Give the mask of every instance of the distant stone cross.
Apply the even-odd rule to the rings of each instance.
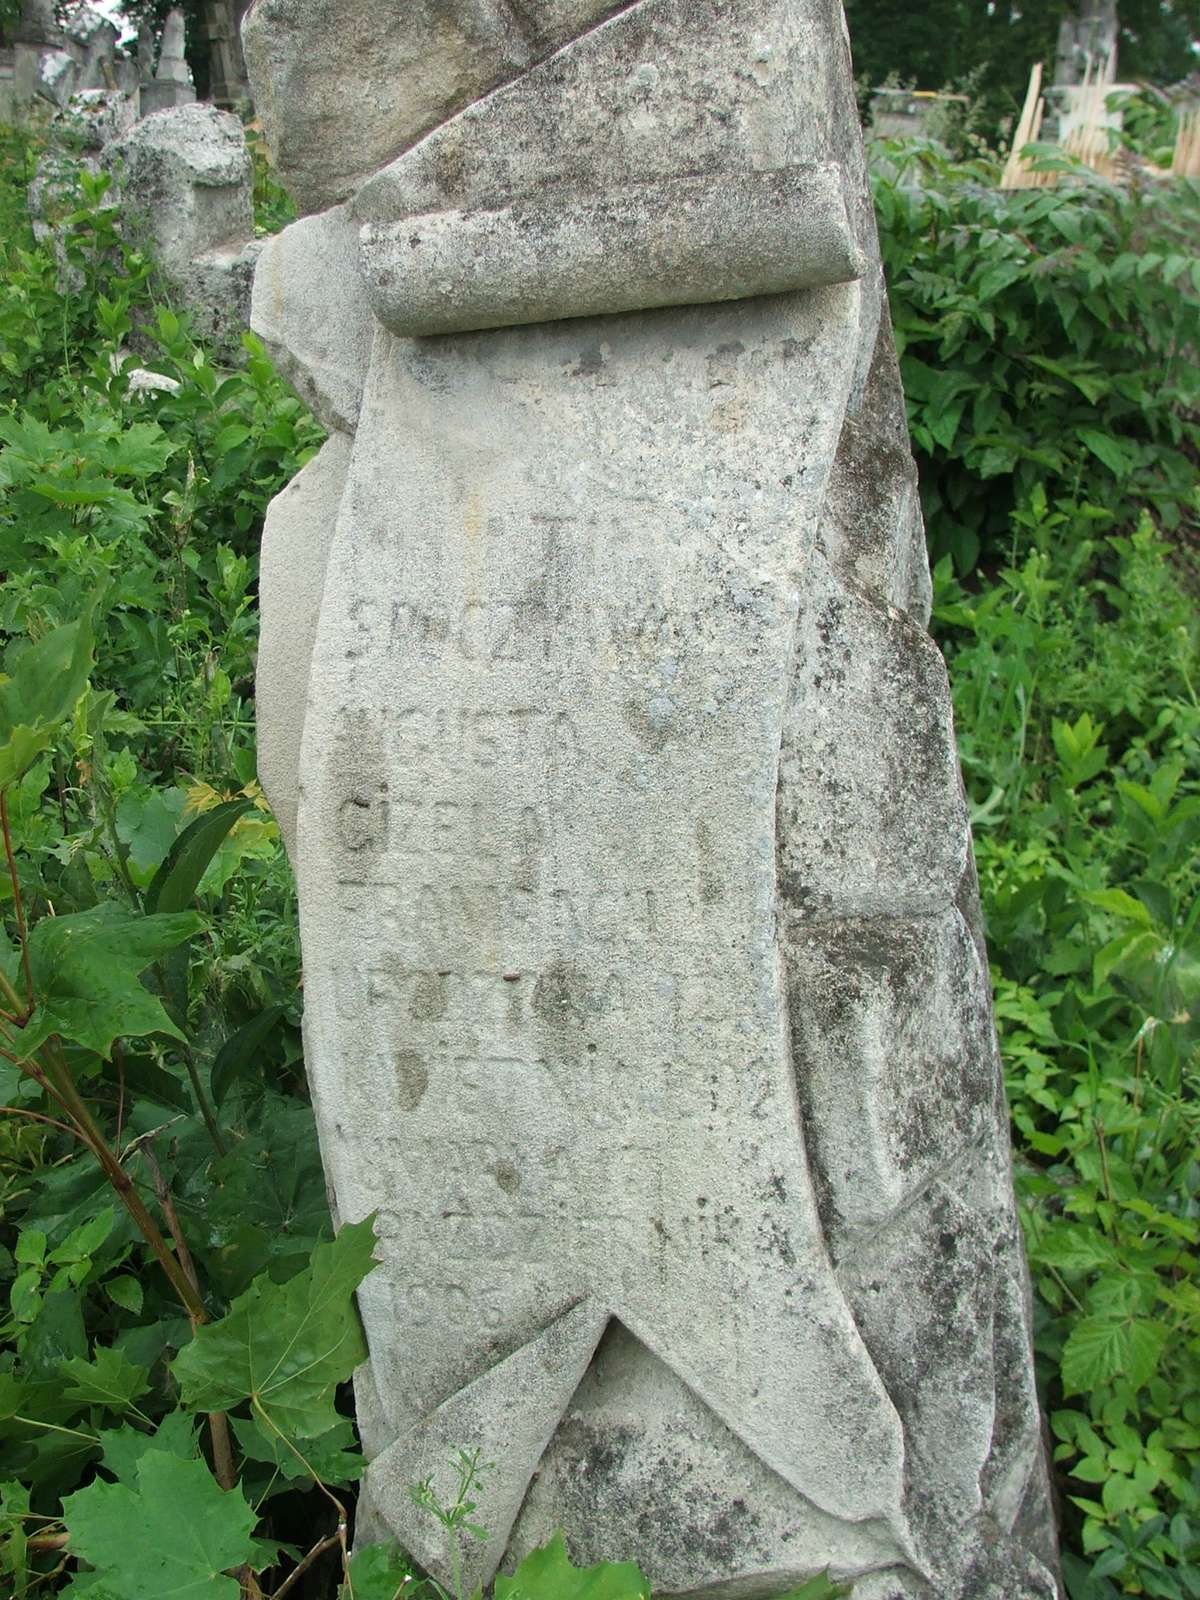
[[[858,1580],[855,1600],[1008,1600],[1057,1594],[1002,1097],[945,672],[927,633],[929,578],[840,7],[831,0],[353,0],[257,0],[243,40],[260,113],[306,216],[266,248],[255,285],[255,328],[332,430],[328,445],[274,504],[264,545],[260,766],[297,869],[304,950],[308,1063],[332,1193],[342,1218],[379,1211],[382,1264],[359,1295],[372,1357],[357,1386],[369,1467],[359,1538],[393,1534],[439,1574],[445,1553],[406,1491],[464,1446],[492,1461],[475,1515],[492,1537],[468,1553],[475,1582],[564,1526],[577,1559],[637,1558],[663,1595],[774,1595],[827,1565]]]

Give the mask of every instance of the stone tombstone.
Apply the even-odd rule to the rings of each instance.
[[[169,12],[164,24],[157,58],[152,76],[147,70],[140,85],[142,115],[147,117],[155,112],[191,104],[196,100],[196,92],[185,52],[185,21],[182,11],[175,7]],[[152,47],[143,58],[147,67],[153,58]]]
[[[152,251],[157,265],[189,311],[194,331],[216,342],[224,359],[238,359],[249,318],[250,286],[259,251],[254,229],[252,166],[240,118],[206,104],[184,104],[145,116],[122,138],[105,146],[103,161],[116,177],[123,217],[131,238],[141,241]]]
[[[256,274],[252,325],[331,430],[328,444],[273,504],[264,540],[259,691],[262,774],[297,869],[304,951],[308,1062],[327,1172],[340,1218],[378,1212],[381,1264],[359,1294],[371,1354],[356,1391],[369,1460],[358,1539],[395,1536],[443,1579],[447,1552],[406,1491],[463,1446],[490,1460],[475,1516],[492,1537],[467,1549],[469,1583],[486,1580],[563,1526],[575,1560],[637,1559],[662,1596],[775,1596],[828,1565],[864,1600],[1050,1600],[1056,1593],[1054,1538],[1030,1350],[1029,1310],[969,836],[943,661],[927,633],[930,581],[840,4],[824,0],[258,0],[243,29],[256,103],[283,172],[308,214],[267,245]]]
[[[197,31],[208,47],[209,74],[208,97],[222,107],[236,108],[249,102],[249,90],[240,39],[239,22],[247,7],[246,0],[209,0],[197,20]]]
[[[69,12],[64,27],[67,38],[76,55],[79,65],[78,89],[116,88],[115,67],[119,30],[112,20],[91,5],[78,3]]]
[[[1077,10],[1064,18],[1060,25],[1054,79],[1056,85],[1077,86],[1089,79],[1115,84],[1117,51],[1120,31],[1116,0],[1081,0]]]
[[[11,27],[12,49],[12,67],[10,115],[14,121],[26,121],[37,100],[57,105],[63,103],[65,96],[57,86],[63,74],[62,62],[72,61],[64,49],[64,35],[56,20],[53,0],[21,0],[15,25]],[[49,72],[43,71],[48,61],[54,62]]]

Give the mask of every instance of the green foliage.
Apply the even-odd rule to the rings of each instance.
[[[1200,338],[1200,185],[1192,182],[1112,184],[1080,169],[1075,181],[1050,189],[1000,191],[997,166],[987,161],[953,163],[931,145],[893,143],[877,149],[874,170],[876,203],[932,555],[953,554],[959,572],[996,561],[1010,548],[1013,517],[1040,485],[1049,497],[1087,505],[1104,526],[1130,523],[1147,507],[1161,526],[1184,534],[1200,529],[1200,500],[1194,464],[1200,448],[1200,371],[1185,352]]]
[[[357,1318],[346,1314],[355,1289],[373,1266],[374,1218],[346,1225],[332,1243],[316,1245],[308,1268],[282,1285],[261,1277],[233,1302],[223,1321],[200,1330],[176,1360],[172,1368],[184,1407],[202,1411],[225,1411],[247,1402],[266,1428],[291,1440],[319,1439],[338,1424],[330,1401],[337,1384],[347,1379],[368,1354]]]
[[[106,901],[86,912],[42,918],[33,929],[28,942],[31,979],[38,1002],[21,1029],[19,1056],[27,1059],[54,1035],[109,1060],[115,1040],[161,1033],[184,1039],[159,999],[137,981],[141,972],[202,928],[204,919],[190,912],[167,916],[137,914],[116,902]],[[7,975],[15,988],[19,979],[15,954]]]
[[[9,788],[50,745],[57,726],[71,713],[85,689],[92,662],[91,615],[86,613],[74,621],[50,630],[44,637],[33,641],[18,639],[9,648],[8,671],[0,675],[0,788]]]
[[[222,1572],[251,1563],[257,1554],[252,1533],[258,1518],[240,1489],[221,1490],[204,1462],[151,1448],[136,1463],[136,1484],[95,1482],[63,1500],[63,1517],[73,1553],[94,1568],[95,1577],[77,1578],[68,1591],[73,1596],[89,1595],[98,1600],[193,1600],[238,1600],[242,1585]]]
[[[0,1247],[6,1352],[0,1363],[0,1566],[15,1593],[70,1590],[102,1597],[244,1591],[236,1569],[285,1572],[298,1558],[270,1541],[275,1527],[304,1523],[306,1498],[317,1495],[328,1527],[341,1515],[313,1479],[348,1485],[362,1471],[350,1424],[334,1410],[338,1386],[361,1351],[345,1251],[370,1256],[359,1229],[312,1258],[332,1232],[297,1048],[297,959],[289,880],[274,825],[253,782],[252,691],[257,536],[266,503],[320,443],[320,432],[250,339],[238,370],[222,369],[157,295],[152,265],[123,244],[101,179],[62,188],[56,240],[34,241],[22,210],[32,151],[0,143],[0,555],[7,575],[0,607],[0,812],[12,870],[0,863]],[[170,1363],[200,1324],[194,1366],[238,1333],[276,1363],[249,1401],[262,1415],[207,1419],[198,1436]],[[325,1437],[308,1440],[312,1471],[279,1428],[320,1416]],[[158,371],[175,386],[154,394],[129,387],[135,365]],[[219,1114],[209,1087],[221,1060]]]
[[[584,1569],[574,1567],[569,1560],[563,1536],[559,1530],[547,1545],[530,1553],[518,1567],[511,1578],[497,1577],[494,1588],[495,1600],[649,1600],[649,1585],[635,1563],[604,1563]]]
[[[297,218],[296,206],[290,196],[275,177],[263,136],[256,123],[247,127],[247,143],[252,162],[253,178],[253,202],[256,227],[260,233],[275,234]]]
[[[117,1350],[102,1347],[97,1349],[94,1360],[90,1363],[77,1356],[63,1362],[60,1369],[64,1377],[71,1379],[71,1384],[64,1392],[66,1398],[120,1413],[135,1409],[133,1401],[145,1393],[148,1386],[149,1368],[132,1364]]]
[[[973,594],[954,577],[948,557],[937,569],[935,618],[949,658],[970,800],[1018,1159],[1017,1177],[1038,1301],[1036,1344],[1066,1503],[1068,1550],[1094,1559],[1068,1563],[1073,1600],[1128,1594],[1193,1597],[1200,1530],[1200,1110],[1200,1015],[1200,703],[1195,692],[1200,636],[1195,606],[1180,590],[1171,554],[1145,515],[1132,532],[1110,532],[1112,516],[1087,503],[1051,502],[1038,487],[1017,513],[1012,557],[991,587]]]
[[[1191,101],[1185,97],[1178,100],[1172,95],[1149,84],[1134,92],[1121,91],[1108,96],[1108,104],[1111,109],[1120,111],[1121,121],[1120,145],[1144,158],[1163,171],[1170,169],[1180,128],[1180,112],[1190,106]]]
[[[233,826],[252,809],[252,801],[245,795],[215,806],[198,817],[175,838],[146,890],[145,902],[148,913],[177,914],[191,903],[215,855]]]
[[[394,1543],[381,1543],[357,1550],[349,1562],[346,1583],[339,1592],[339,1600],[400,1600],[401,1594],[424,1600],[420,1595],[421,1583],[415,1577],[412,1564]]]

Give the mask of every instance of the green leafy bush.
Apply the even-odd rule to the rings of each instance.
[[[1197,525],[1200,188],[1188,183],[1116,187],[1074,171],[1060,188],[1001,193],[992,162],[957,163],[916,142],[878,150],[874,184],[935,567],[935,629],[948,657],[977,854],[1017,1156],[1017,1181],[1036,1293],[1036,1347],[1064,1513],[1064,1572],[1072,1600],[1200,1595],[1200,1281],[1200,1054],[1200,637],[1191,551]]]
[[[1098,505],[1119,521],[1132,523],[1146,507],[1161,527],[1187,535],[1200,530],[1200,369],[1195,356],[1200,343],[1200,184],[1193,181],[1112,184],[1079,167],[1058,188],[1001,191],[996,162],[952,162],[934,146],[909,141],[875,148],[875,196],[932,556],[953,555],[959,573],[1003,559],[1010,547],[1013,514],[1040,484],[1051,498]]]
[[[102,181],[86,175],[61,200],[54,237],[37,243],[22,209],[34,152],[14,139],[0,146],[4,271],[0,291],[0,650],[0,804],[8,868],[0,861],[0,1176],[4,1355],[0,1359],[0,1581],[19,1595],[66,1569],[62,1543],[95,1570],[74,1589],[123,1596],[222,1582],[213,1567],[286,1568],[300,1558],[251,1539],[305,1523],[305,1501],[325,1495],[244,1406],[197,1431],[171,1360],[206,1318],[229,1341],[246,1297],[302,1296],[332,1232],[300,1062],[298,968],[291,886],[274,825],[254,783],[252,700],[257,540],[265,505],[320,443],[320,431],[249,337],[242,367],[222,370],[160,296],[150,262],[124,246]],[[361,1469],[350,1422],[331,1410],[351,1352],[308,1379],[309,1404],[330,1414],[319,1463],[344,1485]],[[353,1329],[351,1289],[342,1283],[334,1314]],[[159,389],[130,386],[134,368],[158,374]]]
[[[1067,1568],[1074,1600],[1099,1600],[1116,1592],[1194,1597],[1200,1551],[1200,1088],[1200,705],[1195,692],[1200,657],[1196,608],[1180,591],[1169,552],[1145,516],[1133,533],[1099,533],[1111,520],[1085,504],[1054,507],[1035,489],[1015,560],[979,595],[962,588],[946,558],[938,568],[936,620],[947,650],[960,726],[1018,1159],[1017,1176],[1037,1297],[1036,1345],[1067,1508]]]

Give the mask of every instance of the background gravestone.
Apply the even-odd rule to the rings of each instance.
[[[153,42],[148,36],[140,46],[139,57],[144,67],[140,90],[140,107],[143,118],[155,112],[193,103],[196,99],[195,85],[184,54],[185,24],[182,12],[172,8],[165,21],[153,74],[149,70],[153,57]]]
[[[262,770],[297,867],[304,949],[308,1060],[327,1170],[341,1217],[379,1212],[383,1263],[359,1294],[372,1357],[357,1387],[369,1468],[358,1538],[395,1534],[437,1573],[445,1557],[406,1491],[462,1445],[493,1459],[476,1514],[492,1535],[468,1575],[482,1580],[564,1525],[577,1559],[637,1558],[662,1594],[772,1595],[829,1564],[866,1600],[1045,1600],[1058,1593],[1005,1114],[945,669],[927,633],[929,577],[840,7],[829,0],[554,0],[542,7],[258,0],[243,35],[261,117],[307,216],[266,247],[255,279],[254,326],[332,430],[331,441],[273,507],[263,547]],[[372,115],[359,127],[333,121],[338,89],[352,81]]]
[[[143,117],[124,137],[105,146],[102,161],[115,176],[125,225],[131,238],[146,240],[157,265],[189,311],[193,328],[201,337],[212,339],[227,359],[238,359],[247,322],[251,280],[260,249],[254,233],[251,160],[240,119],[206,104],[186,103]]]

